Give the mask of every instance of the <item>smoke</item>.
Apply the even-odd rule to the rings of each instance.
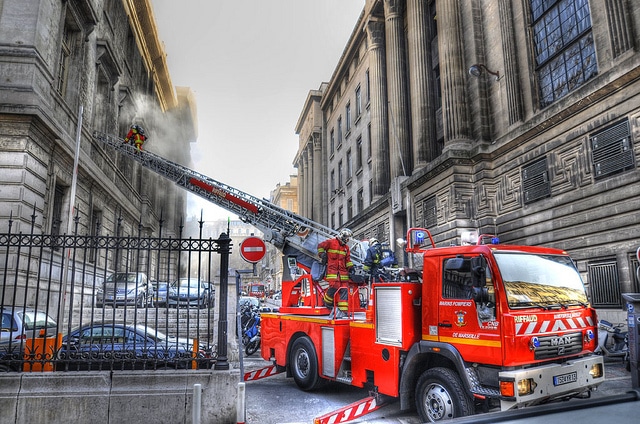
[[[190,104],[188,96],[178,96],[178,105],[172,109],[166,111],[162,111],[158,102],[154,97],[143,94],[135,94],[134,99],[136,110],[131,124],[138,124],[144,128],[147,139],[143,148],[152,153],[185,166],[190,166],[190,143],[195,142],[197,131],[197,118],[192,111],[196,103]]]

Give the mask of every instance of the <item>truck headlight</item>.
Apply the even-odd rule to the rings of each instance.
[[[603,377],[604,374],[602,366],[602,363],[595,363],[597,364],[593,364],[589,372],[592,378],[599,378]]]

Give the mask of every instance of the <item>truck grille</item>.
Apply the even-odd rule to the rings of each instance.
[[[580,353],[583,349],[582,341],[583,341],[582,333],[579,332],[562,335],[546,336],[539,337],[540,347],[536,349],[534,355],[535,359],[547,359],[565,356]]]

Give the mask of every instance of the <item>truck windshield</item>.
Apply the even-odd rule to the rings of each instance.
[[[505,288],[509,307],[514,308],[535,306],[544,308],[563,307],[574,305],[586,305],[588,301],[581,278],[570,257],[558,255],[541,255],[506,252],[496,252],[495,256]]]

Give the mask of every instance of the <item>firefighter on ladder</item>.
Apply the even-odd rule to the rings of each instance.
[[[352,236],[352,232],[345,228],[340,230],[338,235],[334,238],[328,239],[318,244],[318,254],[324,264],[326,264],[326,274],[325,279],[329,283],[329,287],[325,292],[323,300],[326,306],[334,309],[332,315],[336,318],[347,316],[348,310],[348,287],[350,279],[349,272],[354,266],[350,257],[350,249],[347,243]],[[334,297],[337,291],[339,296],[336,310],[334,307]]]
[[[137,125],[132,125],[124,140],[125,143],[129,143],[133,145],[138,152],[142,151],[142,147],[147,138],[144,130],[141,126]]]

